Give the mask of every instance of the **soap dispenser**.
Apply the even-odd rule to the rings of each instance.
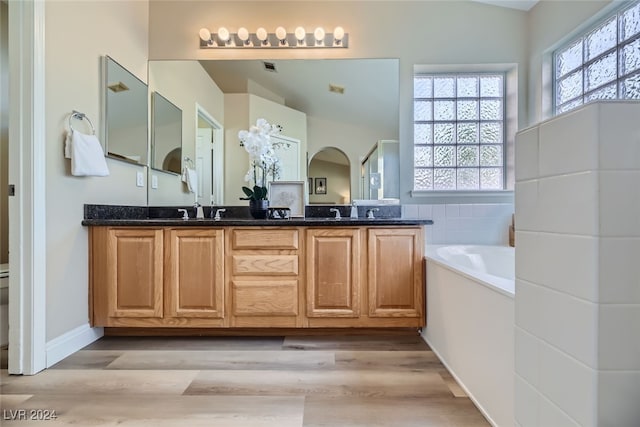
[[[356,202],[354,200],[352,203],[350,215],[350,218],[354,218],[356,219],[358,218],[358,214]]]

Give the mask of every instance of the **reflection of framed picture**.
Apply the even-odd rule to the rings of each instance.
[[[308,193],[309,195],[313,194],[313,178],[309,177],[308,180]]]
[[[305,198],[304,191],[305,181],[275,181],[270,182],[269,195],[269,203],[270,207],[285,207],[291,209],[291,217],[304,217],[304,210]]]
[[[327,194],[327,185],[326,178],[315,178],[315,194]]]

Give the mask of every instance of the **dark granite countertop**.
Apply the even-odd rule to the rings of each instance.
[[[387,206],[358,206],[359,218],[355,219],[349,217],[351,206],[339,205],[305,206],[305,217],[296,217],[289,219],[253,219],[250,215],[248,206],[224,206],[225,211],[221,220],[215,221],[212,217],[215,210],[222,207],[204,207],[205,219],[196,219],[194,207],[176,206],[150,207],[138,206],[103,205],[85,205],[82,226],[130,226],[213,227],[236,226],[323,226],[409,226],[434,224],[432,220],[401,218],[401,209],[399,205]],[[376,219],[368,219],[364,217],[368,208],[375,208]],[[333,219],[332,208],[337,208],[343,217],[339,220]],[[177,209],[186,209],[189,216],[189,220],[182,220],[182,214]]]
[[[213,227],[236,226],[272,226],[276,227],[293,226],[338,226],[399,226],[428,225],[434,222],[430,220],[399,218],[379,218],[371,219],[361,218],[355,219],[347,218],[343,218],[339,220],[328,218],[294,218],[287,220],[267,219],[263,220],[251,219],[224,219],[217,221],[210,219],[195,219],[183,220],[179,218],[151,218],[147,219],[86,219],[82,221],[82,225],[89,226],[158,226]]]

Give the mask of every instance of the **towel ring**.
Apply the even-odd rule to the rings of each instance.
[[[185,156],[184,159],[186,166],[191,168],[194,169],[195,167],[193,160],[191,159],[187,156]]]
[[[85,114],[75,110],[73,110],[68,122],[70,130],[73,132],[75,130],[72,125],[72,119],[85,120],[89,123],[91,130],[93,135],[95,135],[95,129],[91,121]]]

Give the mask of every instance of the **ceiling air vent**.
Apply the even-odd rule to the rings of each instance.
[[[263,64],[266,71],[273,72],[277,72],[276,65],[274,64],[276,63],[263,61]]]
[[[329,84],[329,91],[335,93],[340,94],[344,94],[345,89],[344,87],[332,84]]]
[[[108,89],[115,93],[116,93],[129,90],[128,86],[126,85],[122,82],[118,82],[113,84],[108,85]]]

